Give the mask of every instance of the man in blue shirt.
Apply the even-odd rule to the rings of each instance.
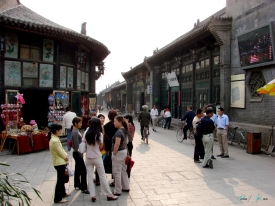
[[[217,131],[216,135],[219,143],[220,151],[221,153],[218,155],[216,156],[223,158],[229,158],[228,150],[228,146],[227,137],[229,126],[229,120],[228,116],[224,114],[224,110],[221,106],[219,109],[218,107],[217,129]]]
[[[187,139],[187,130],[191,128],[192,128],[192,122],[194,118],[196,115],[194,111],[192,110],[192,106],[188,106],[187,108],[187,112],[186,113],[180,120],[182,121],[186,120],[186,125],[184,127],[183,131],[184,135],[184,139]]]

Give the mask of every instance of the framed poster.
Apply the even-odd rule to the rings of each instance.
[[[67,77],[66,79],[67,75],[67,68],[64,66],[60,66],[60,88],[66,88],[66,83]]]
[[[67,88],[73,88],[73,75],[74,77],[73,72],[73,68],[69,67],[68,67],[67,71],[68,69],[67,78]]]
[[[86,77],[86,79],[85,90],[89,91],[89,74],[87,72]]]
[[[245,82],[244,80],[242,81],[235,81],[231,82],[231,107],[241,108],[245,108]]]
[[[77,89],[80,89],[81,87],[81,78],[82,78],[81,74],[81,70],[77,70]]]
[[[52,40],[44,39],[43,42],[43,61],[46,61],[53,62],[54,50],[54,41]]]
[[[45,64],[40,64],[40,69],[39,86],[42,87],[53,87],[53,65]]]
[[[23,77],[34,78],[38,78],[38,63],[32,62],[34,63],[27,62],[23,62]]]
[[[5,70],[4,81],[6,86],[21,86],[21,64],[20,62],[12,61],[5,61]]]
[[[6,50],[5,57],[12,58],[18,58],[18,36],[17,34],[13,34],[7,33],[5,34],[6,44]]]

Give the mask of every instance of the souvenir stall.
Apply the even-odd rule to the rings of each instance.
[[[48,127],[50,128],[53,123],[57,123],[62,125],[63,120],[63,116],[65,113],[65,108],[69,106],[69,92],[61,91],[53,91],[53,93],[49,95],[48,100],[49,105],[48,120]],[[65,131],[63,128],[63,134],[61,135],[65,135]]]
[[[5,104],[1,104],[0,109],[1,107],[1,116],[2,122],[5,128],[1,135],[2,139],[1,144],[0,151],[2,151],[5,145],[6,140],[10,141],[9,142],[8,148],[13,152],[16,147],[17,153],[20,154],[49,148],[47,137],[47,131],[38,130],[36,122],[33,119],[30,123],[30,125],[28,125],[23,122],[21,110],[25,102],[22,94],[18,93],[15,97],[18,103],[14,104],[9,104],[8,100]],[[10,146],[12,142],[12,149]]]

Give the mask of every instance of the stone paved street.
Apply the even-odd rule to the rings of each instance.
[[[153,205],[155,206],[162,205],[200,206],[209,205],[275,205],[275,172],[275,158],[264,154],[258,155],[251,155],[236,147],[229,146],[230,159],[223,159],[219,158],[213,161],[214,169],[203,169],[200,164],[194,163],[192,158],[194,148],[188,140],[182,143],[178,143],[175,136],[176,131],[158,128],[156,133],[150,129],[151,134],[148,145],[140,140],[139,127],[136,121],[136,133],[134,140],[133,159],[135,163],[132,171],[130,192],[122,194],[117,201],[107,202],[106,197],[101,195],[99,185],[97,188],[97,199],[95,203],[91,203],[89,195],[84,195],[78,190],[74,190],[72,176],[66,185],[67,191],[71,195],[68,199],[68,203],[62,204],[74,206],[83,205],[117,205],[122,206],[127,205],[132,206]],[[12,165],[5,170],[9,172],[20,172],[29,180],[32,186],[41,191],[43,202],[37,198],[33,192],[28,192],[33,199],[32,205],[39,206],[58,205],[53,203],[53,198],[56,179],[56,172],[51,163],[50,151],[41,151],[39,152],[23,155],[14,155],[0,156],[0,161],[5,161]],[[215,154],[219,154],[219,149],[216,142],[213,150]],[[74,161],[70,151],[70,164],[74,169]],[[248,200],[238,200],[242,196]]]

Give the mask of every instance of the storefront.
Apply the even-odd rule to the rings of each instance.
[[[21,115],[27,124],[34,119],[38,125],[39,129],[43,129],[54,121],[61,121],[66,107],[70,107],[78,116],[89,115],[92,109],[96,107],[95,81],[104,73],[104,63],[102,62],[110,52],[104,44],[86,35],[86,24],[81,25],[84,29],[82,33],[78,33],[66,28],[40,16],[17,1],[13,0],[7,5],[0,5],[0,36],[1,40],[0,69],[0,100],[1,104],[18,104],[16,94],[22,94],[26,102],[22,106],[22,111]]]

